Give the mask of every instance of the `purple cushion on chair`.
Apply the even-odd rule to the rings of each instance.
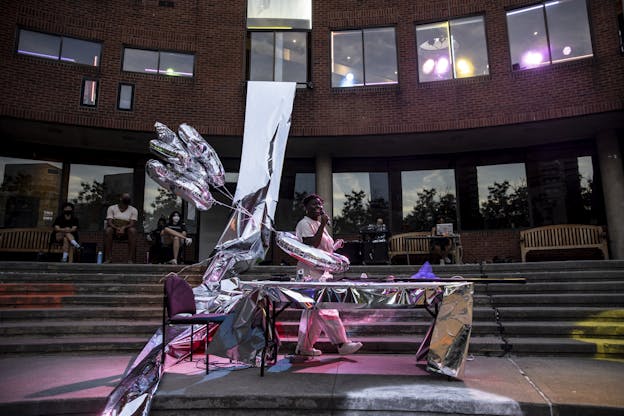
[[[170,275],[165,282],[165,291],[166,295],[168,316],[172,317],[178,314],[183,313],[195,314],[196,310],[194,294],[189,284],[183,279],[176,275]]]

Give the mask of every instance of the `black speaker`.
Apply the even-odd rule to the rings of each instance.
[[[364,242],[362,246],[362,256],[364,264],[388,264],[388,246],[387,242]]]
[[[79,262],[82,263],[96,263],[97,254],[96,251],[96,243],[82,243],[81,245],[82,247]]]
[[[362,243],[356,240],[354,241],[346,241],[344,245],[341,249],[336,250],[337,253],[346,256],[350,261],[351,265],[362,265],[361,245]]]

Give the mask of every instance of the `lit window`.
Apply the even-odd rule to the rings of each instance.
[[[134,89],[134,85],[130,84],[125,84],[119,84],[118,101],[118,109],[121,110],[132,111],[133,107]]]
[[[419,73],[419,82],[427,82],[479,76],[489,74],[489,66],[488,62],[484,20],[482,16],[472,17],[416,26],[416,31]]]
[[[146,50],[130,48],[124,48],[123,71],[136,72],[172,76],[193,77],[194,73],[194,55],[190,54]]]
[[[308,79],[308,63],[307,32],[250,32],[249,69],[249,80],[258,81],[276,81],[306,83]]]
[[[98,84],[98,80],[88,79],[84,79],[82,85],[82,92],[81,97],[82,95],[81,105],[86,106],[95,107],[97,104]]]
[[[34,56],[42,58],[93,66],[100,66],[101,43],[87,41],[63,36],[59,36],[26,30],[20,30],[17,50],[18,54]]]
[[[512,66],[513,70],[527,69],[560,62],[584,58],[593,56],[586,4],[586,0],[560,0],[547,2],[507,12],[507,20]]]
[[[298,29],[311,30],[312,26],[312,0],[248,0],[247,5],[247,29]]]
[[[398,82],[395,28],[377,28],[371,29],[340,31],[331,32],[332,72],[332,87],[349,87],[366,85],[395,84]]]

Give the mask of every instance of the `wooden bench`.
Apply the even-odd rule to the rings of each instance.
[[[550,225],[528,229],[520,232],[520,247],[522,262],[526,262],[526,255],[528,251],[543,250],[573,249],[582,248],[596,248],[602,251],[605,260],[609,258],[606,235],[601,226],[580,224],[560,224],[558,225]]]
[[[62,253],[62,245],[57,243],[50,245],[49,241],[52,230],[48,228],[7,228],[5,229],[0,229],[0,252],[25,253]],[[70,250],[69,255],[69,262],[73,262],[73,254],[74,250]]]
[[[429,255],[430,251],[429,232],[411,232],[407,233],[397,234],[390,237],[388,241],[389,248],[389,252],[388,252],[390,264],[392,264],[393,257],[405,255],[407,259],[407,264],[410,264],[410,255]]]

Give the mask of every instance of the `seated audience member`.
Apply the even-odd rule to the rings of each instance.
[[[165,254],[165,250],[162,243],[162,239],[161,234],[166,226],[167,222],[167,218],[161,216],[158,221],[156,229],[147,234],[146,238],[151,244],[149,251],[149,262],[152,264],[158,264],[162,263],[166,261]]]
[[[67,202],[63,204],[62,210],[62,214],[57,217],[53,223],[53,231],[51,237],[51,243],[55,242],[61,244],[62,244],[62,262],[67,262],[69,257],[69,251],[82,248],[78,242],[78,232],[79,224],[78,220],[74,215],[74,204]]]
[[[170,215],[167,223],[164,229],[161,232],[162,242],[164,249],[171,249],[170,257],[173,257],[166,263],[173,264],[178,264],[178,258],[182,244],[189,245],[192,243],[192,239],[187,237],[187,230],[185,225],[181,220],[181,215],[179,211],[173,211]]]
[[[106,218],[107,224],[105,232],[104,249],[105,263],[111,263],[112,257],[112,250],[113,238],[128,241],[128,254],[129,256],[128,263],[133,263],[136,245],[137,235],[136,224],[138,217],[138,212],[136,208],[130,205],[131,201],[131,196],[127,193],[121,194],[120,202],[108,207]]]

